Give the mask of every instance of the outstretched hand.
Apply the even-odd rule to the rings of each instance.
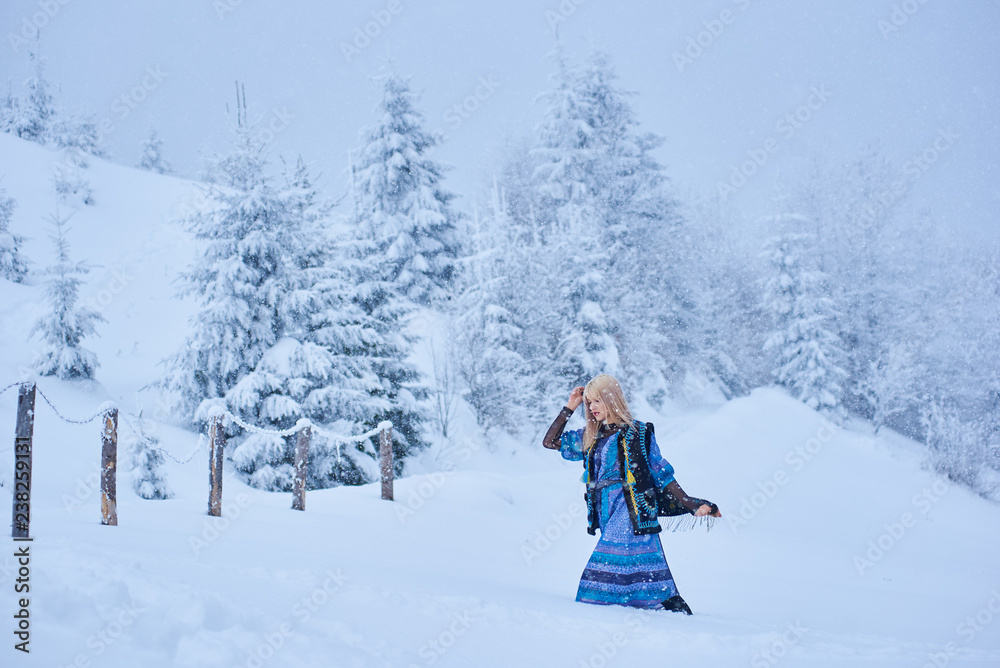
[[[582,386],[578,386],[573,389],[570,395],[566,405],[570,408],[575,411],[583,401],[583,396],[585,388]]]
[[[716,517],[721,517],[721,512],[717,509],[713,514],[711,505],[706,504],[702,504],[695,513],[695,516],[698,517],[709,515]]]

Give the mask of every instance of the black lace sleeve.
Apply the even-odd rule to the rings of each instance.
[[[687,495],[675,480],[659,490],[657,497],[660,515],[671,516],[685,514],[694,514],[701,505],[708,505],[715,513],[718,507],[713,503],[704,499]]]
[[[560,449],[562,433],[568,420],[572,415],[574,410],[565,405],[547,431],[543,439],[543,447],[556,450]]]

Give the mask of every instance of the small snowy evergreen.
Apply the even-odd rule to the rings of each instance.
[[[12,233],[9,228],[11,220],[16,203],[13,198],[7,197],[4,189],[0,188],[0,277],[16,283],[23,282],[28,272],[28,261],[24,256],[21,250],[24,241],[23,237]]]
[[[133,488],[137,495],[144,499],[155,500],[160,500],[173,498],[174,494],[167,481],[164,469],[165,459],[162,449],[158,447],[159,441],[156,437],[148,433],[141,414],[135,416],[136,433],[131,435],[131,443],[128,449],[128,462],[131,469],[131,480]]]
[[[15,97],[9,90],[0,107],[0,130],[37,143],[46,144],[52,139],[51,131],[56,115],[48,83],[44,76],[44,62],[35,52],[29,52],[29,57],[33,65],[33,74],[25,83],[27,94],[24,98]]]
[[[883,359],[872,362],[868,373],[861,382],[860,394],[866,398],[872,408],[871,420],[877,433],[890,418],[916,406],[921,403],[921,387],[924,381],[925,368],[917,361],[916,349],[904,342],[890,344]]]
[[[171,174],[173,170],[171,166],[163,157],[162,147],[163,143],[154,129],[151,129],[147,138],[141,145],[140,156],[139,162],[137,166],[142,169],[160,174]]]
[[[51,277],[46,283],[46,295],[50,311],[37,321],[32,330],[32,334],[38,334],[42,345],[34,363],[35,370],[42,376],[56,376],[62,379],[91,379],[98,366],[96,355],[80,345],[84,338],[96,333],[95,324],[104,320],[100,314],[84,307],[77,306],[79,287],[83,282],[80,277],[88,273],[89,269],[84,262],[75,263],[70,260],[65,224],[68,218],[61,218],[57,213],[49,218],[54,230],[51,238],[56,248],[56,263],[48,268],[45,273]]]
[[[82,167],[77,164],[71,150],[63,153],[64,159],[54,164],[52,181],[53,187],[60,203],[75,208],[93,205],[95,200],[89,182],[84,175]]]

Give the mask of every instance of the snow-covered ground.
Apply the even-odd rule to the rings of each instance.
[[[642,417],[656,423],[661,448],[686,490],[717,501],[726,517],[711,531],[661,535],[679,589],[696,613],[693,617],[575,603],[575,585],[597,539],[586,533],[579,468],[531,440],[484,442],[460,413],[448,446],[429,453],[396,483],[396,502],[381,501],[377,485],[309,492],[305,513],[290,510],[291,495],[259,492],[226,475],[223,518],[207,517],[207,452],[202,447],[189,463],[167,466],[175,499],[149,502],[134,496],[125,471],[119,473],[119,527],[101,527],[97,483],[100,443],[98,426],[63,423],[39,396],[35,430],[30,577],[31,655],[13,650],[16,566],[11,541],[0,557],[0,608],[3,666],[596,666],[615,665],[740,666],[1000,666],[1000,508],[921,469],[921,446],[888,433],[874,438],[860,425],[838,430],[780,391],[765,389],[724,404]],[[83,296],[99,305],[108,321],[89,342],[101,361],[96,384],[71,384],[42,378],[39,386],[67,418],[89,417],[107,399],[159,421],[155,396],[142,388],[160,375],[157,363],[183,340],[190,305],[171,298],[171,281],[192,255],[187,235],[170,221],[194,190],[192,184],[94,160],[88,174],[97,202],[71,218],[70,255],[95,265]],[[48,177],[53,152],[0,134],[1,183],[18,202],[13,229],[33,236],[25,251],[40,265],[50,255],[42,218],[54,210]],[[27,331],[43,308],[41,285],[0,284],[0,387],[22,378],[33,353]],[[199,445],[199,436],[160,422],[156,435],[174,457],[183,458]],[[0,441],[0,507],[9,507],[12,449]],[[16,391],[0,395],[0,435],[13,433]]]

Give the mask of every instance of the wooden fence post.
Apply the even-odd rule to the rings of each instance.
[[[381,477],[381,498],[387,500],[393,500],[393,464],[392,441],[392,423],[387,421],[379,424],[380,471]]]
[[[106,410],[103,416],[101,482],[101,499],[102,525],[117,526],[116,487],[117,465],[117,441],[118,409],[113,407]]]
[[[35,383],[24,383],[19,387],[14,453],[15,457],[14,468],[14,485],[12,496],[12,538],[29,538],[33,425],[36,388]]]
[[[295,480],[294,480],[292,509],[304,511],[305,507],[306,478],[308,461],[308,453],[311,435],[311,427],[308,421],[302,420],[297,424],[298,430],[294,462]]]
[[[215,415],[210,418],[209,431],[209,441],[210,493],[208,507],[208,514],[212,516],[221,516],[222,484],[223,461],[225,442],[225,433],[223,427],[223,415]]]

